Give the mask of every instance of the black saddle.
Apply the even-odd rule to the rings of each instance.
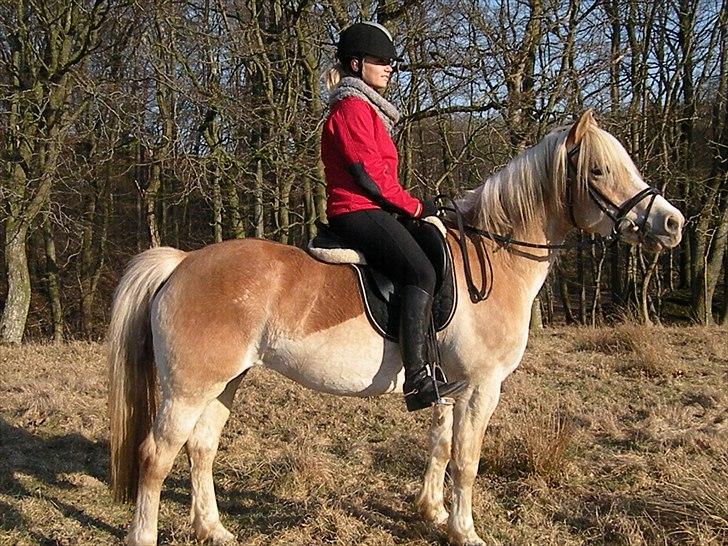
[[[403,223],[433,264],[437,277],[432,313],[436,332],[443,329],[451,322],[457,303],[457,291],[451,251],[439,229],[431,223],[418,220],[408,220]],[[399,286],[391,279],[368,265],[350,264],[356,271],[367,317],[375,330],[386,339],[398,341],[399,325]],[[318,234],[309,244],[309,248],[330,249],[351,248],[325,224],[317,222]]]

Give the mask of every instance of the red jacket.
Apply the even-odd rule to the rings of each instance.
[[[421,201],[411,196],[398,182],[398,155],[395,145],[380,118],[369,103],[357,97],[346,97],[334,105],[324,125],[321,146],[321,156],[324,166],[327,189],[327,216],[331,217],[350,212],[379,208],[419,218],[423,209]]]

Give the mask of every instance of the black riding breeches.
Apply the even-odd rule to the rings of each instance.
[[[329,219],[329,224],[335,233],[341,237],[354,248],[362,252],[370,265],[387,275],[395,282],[402,286],[415,285],[433,296],[436,280],[434,268],[424,252],[404,226],[389,213],[379,209],[373,209],[342,214]]]

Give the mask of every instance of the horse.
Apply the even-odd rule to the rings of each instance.
[[[254,366],[267,367],[313,390],[336,395],[363,397],[402,392],[403,372],[398,347],[375,332],[366,318],[353,271],[347,266],[320,263],[298,248],[259,239],[242,239],[213,244],[191,252],[165,247],[151,248],[132,259],[115,292],[108,337],[111,486],[116,501],[136,500],[135,511],[125,543],[132,545],[156,544],[160,490],[178,452],[185,446],[191,469],[191,520],[197,538],[221,545],[235,538],[221,523],[214,491],[212,467],[221,432],[228,418],[236,391],[247,371]],[[561,244],[573,229],[604,236],[614,235],[654,250],[678,245],[684,221],[682,214],[643,180],[627,152],[615,137],[600,127],[589,110],[572,125],[554,130],[536,145],[520,154],[482,184],[455,200],[469,226],[478,231],[460,244],[460,234],[452,229],[446,233],[456,267],[459,304],[449,325],[437,335],[442,367],[450,378],[466,380],[467,386],[452,405],[434,405],[429,435],[431,452],[416,505],[422,517],[433,524],[446,526],[449,541],[456,545],[483,545],[472,518],[472,496],[484,431],[499,401],[501,382],[518,367],[527,344],[531,308]],[[478,270],[483,247],[489,254],[493,278],[488,299],[476,303],[466,292],[461,249],[470,257]],[[502,233],[536,244],[522,247],[495,242],[486,235]],[[444,505],[444,478],[449,464],[452,482],[450,511]]]

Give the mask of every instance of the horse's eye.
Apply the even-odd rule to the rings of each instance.
[[[603,172],[602,169],[598,168],[594,168],[591,170],[591,174],[594,176],[602,176]]]

